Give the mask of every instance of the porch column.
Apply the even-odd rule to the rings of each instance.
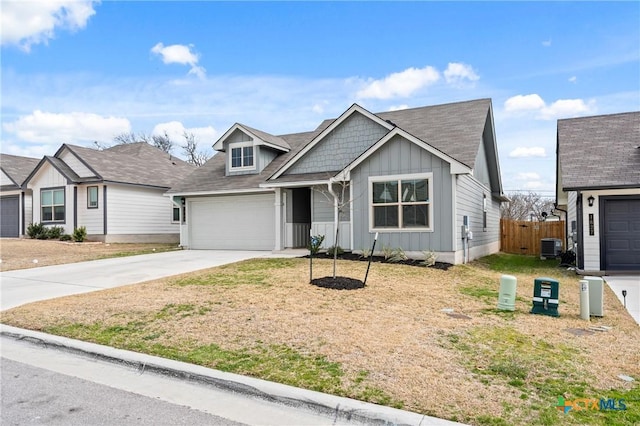
[[[282,237],[282,188],[277,187],[279,188],[275,188],[275,245],[274,250],[278,251],[283,250]]]

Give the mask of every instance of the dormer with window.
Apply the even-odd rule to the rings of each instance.
[[[234,124],[213,146],[214,149],[225,153],[226,158],[225,165],[225,175],[229,176],[249,174],[258,174],[275,158],[282,153],[288,152],[290,148],[286,141],[276,136],[239,124]]]

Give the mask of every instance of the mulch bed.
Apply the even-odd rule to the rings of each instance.
[[[310,283],[319,287],[337,290],[352,290],[364,288],[364,282],[360,280],[341,276],[336,276],[336,278],[330,277],[325,277],[313,279]]]
[[[423,260],[408,259],[403,261],[393,262],[389,262],[382,256],[372,256],[371,261],[374,263],[385,263],[402,265],[415,266],[423,268],[426,267],[422,264]],[[341,254],[338,254],[337,258],[341,260],[361,261],[368,262],[369,258],[350,252],[345,252]],[[453,264],[442,262],[435,262],[435,264],[428,267],[447,271]],[[332,258],[333,256],[325,253],[321,253],[314,256],[314,258]],[[303,257],[305,258],[309,258],[309,254]]]

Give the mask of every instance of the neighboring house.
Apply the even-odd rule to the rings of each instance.
[[[31,191],[22,185],[25,180],[38,164],[39,159],[5,154],[0,154],[0,237],[18,237],[25,233],[25,227],[31,222],[32,202],[32,196]]]
[[[276,250],[307,246],[310,233],[325,235],[325,248],[334,244],[334,220],[339,219],[339,244],[342,248],[358,251],[371,247],[374,235],[379,232],[378,249],[385,247],[400,248],[413,257],[421,257],[424,250],[436,252],[440,261],[457,263],[499,251],[499,205],[506,200],[502,192],[491,103],[489,99],[471,101],[374,114],[355,104],[336,119],[326,120],[312,132],[275,136],[238,123],[232,126],[213,146],[219,153],[168,192],[176,203],[186,205],[186,222],[181,229],[181,244],[192,249],[237,249]],[[463,224],[473,233],[473,239],[463,239]]]
[[[90,240],[108,242],[179,242],[179,235],[181,208],[173,204],[164,194],[171,186],[191,173],[195,167],[144,142],[118,145],[102,150],[63,144],[53,156],[45,156],[26,179],[24,185],[33,192],[33,222],[53,226],[61,226],[68,235],[76,228],[85,226]]]
[[[557,139],[557,166],[556,205],[567,211],[567,218],[569,246],[575,248],[578,270],[590,273],[607,273],[611,271],[640,271],[640,112],[616,114],[558,120]]]

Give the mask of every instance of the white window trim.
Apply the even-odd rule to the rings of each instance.
[[[255,170],[257,161],[256,154],[257,151],[252,141],[246,142],[230,143],[228,147],[228,167],[230,171],[236,171]],[[232,162],[232,150],[235,148],[240,148],[249,147],[250,145],[253,149],[253,166],[245,166],[233,167]],[[241,163],[243,162],[244,156],[243,150],[241,150]]]
[[[368,197],[369,219],[369,232],[390,233],[423,232],[434,232],[433,203],[433,173],[406,174],[377,176],[369,176],[368,181]],[[430,226],[425,228],[419,228],[415,227],[409,228],[376,228],[373,226],[374,222],[373,184],[375,182],[411,180],[421,180],[426,179],[428,183],[428,188],[429,200],[427,204],[428,208],[428,214]],[[399,207],[399,223],[402,223],[402,209]],[[398,205],[401,206],[402,204],[399,199]]]

